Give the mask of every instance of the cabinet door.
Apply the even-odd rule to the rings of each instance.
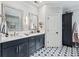
[[[36,37],[30,37],[29,40],[29,48],[33,47],[34,45],[35,47],[35,41]]]
[[[37,36],[36,41],[36,49],[38,50],[40,47],[40,38],[41,37]]]
[[[43,36],[41,34],[40,39],[40,48],[44,47],[43,46]]]
[[[36,50],[36,47],[35,42],[36,36],[32,37],[30,37],[29,40],[29,56],[33,54]]]
[[[1,56],[1,43],[0,45],[0,58]]]
[[[65,13],[67,14],[63,14],[62,17],[62,41],[63,45],[72,46],[72,13]]]
[[[39,35],[38,37],[37,35],[36,44],[36,49],[39,49],[43,47],[44,45],[44,35]]]
[[[11,46],[13,47],[3,48],[2,51],[2,56],[5,57],[16,57],[18,53],[18,47],[16,46]]]
[[[42,48],[44,44],[44,37],[45,36],[41,35],[39,37],[40,46],[39,44],[40,48]]]
[[[28,46],[27,42],[25,42],[19,45],[19,56],[22,57],[26,56],[27,58],[28,54]]]
[[[34,45],[33,47],[29,48],[29,56],[32,55],[36,50]]]

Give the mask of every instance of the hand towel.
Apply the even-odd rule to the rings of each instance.
[[[74,22],[73,27],[73,40],[71,41],[76,42],[78,42],[79,41],[78,38],[78,26],[77,22]]]

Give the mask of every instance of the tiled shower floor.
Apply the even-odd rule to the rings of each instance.
[[[79,48],[71,47],[64,46],[60,48],[55,47],[57,48],[43,48],[36,52],[32,55],[30,56],[33,57],[57,57],[59,56],[64,57],[62,56],[67,57],[72,57],[70,56],[75,57],[79,56]]]

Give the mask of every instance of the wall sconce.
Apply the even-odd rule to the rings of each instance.
[[[25,24],[28,25],[29,23],[28,17],[26,15],[25,20]]]

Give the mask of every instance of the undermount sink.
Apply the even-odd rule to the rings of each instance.
[[[29,36],[27,35],[30,35],[25,33],[24,35]]]

